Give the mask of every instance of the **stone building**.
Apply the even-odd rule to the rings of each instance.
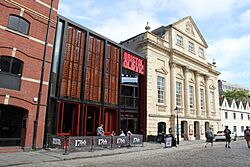
[[[189,140],[205,138],[205,132],[208,127],[212,127],[216,132],[220,124],[219,100],[218,95],[218,75],[221,73],[216,70],[215,63],[207,63],[207,51],[208,45],[191,17],[189,16],[167,26],[162,26],[152,31],[146,31],[122,42],[123,45],[147,57],[147,135],[156,135],[160,133],[167,133],[170,127],[174,134],[180,134],[181,139]],[[178,124],[179,133],[176,133]],[[149,25],[144,29],[149,30]]]
[[[224,98],[220,101],[221,123],[221,127],[218,129],[221,130],[222,130],[226,127],[224,126],[228,126],[230,130],[236,134],[238,136],[244,136],[244,131],[246,128],[246,126],[250,126],[250,109],[249,104],[248,102],[244,103],[240,101],[231,100]]]

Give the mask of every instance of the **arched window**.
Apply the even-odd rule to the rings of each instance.
[[[19,90],[20,89],[21,75],[22,77],[23,62],[20,60],[13,57],[7,56],[0,56],[0,88],[4,88],[11,89]]]
[[[28,35],[29,29],[29,27],[30,23],[23,18],[18,16],[12,15],[9,16],[8,28],[14,30],[23,34]]]

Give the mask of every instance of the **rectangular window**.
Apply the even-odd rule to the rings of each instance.
[[[176,82],[176,106],[181,107],[182,96],[182,92],[181,89],[182,91],[182,86],[180,82]]]
[[[193,86],[189,85],[189,96],[190,104],[190,108],[194,108],[194,101],[193,90]]]
[[[248,120],[250,120],[250,115],[248,115]]]
[[[211,111],[215,111],[215,101],[214,92],[210,91],[210,107]]]
[[[179,35],[177,35],[176,38],[176,45],[183,46],[183,37],[182,37]]]
[[[165,82],[165,78],[158,76],[157,78],[157,82],[158,96],[158,103],[164,103],[164,96]]]
[[[237,126],[233,126],[233,130],[235,134],[237,131]]]
[[[241,120],[243,120],[243,114],[241,114]]]
[[[204,49],[200,48],[199,49],[198,53],[199,57],[204,58],[205,57],[204,54]]]
[[[225,119],[228,119],[228,112],[225,112]]]
[[[241,132],[244,132],[244,126],[241,126]]]
[[[200,89],[200,97],[201,109],[204,110],[204,89]]]
[[[188,51],[194,53],[194,43],[190,42],[189,41],[188,50]]]
[[[236,113],[233,113],[233,118],[236,119]]]

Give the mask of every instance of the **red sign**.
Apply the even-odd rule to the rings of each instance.
[[[125,68],[133,71],[144,75],[145,73],[145,65],[144,60],[132,55],[132,54],[125,52],[123,52],[123,67]]]

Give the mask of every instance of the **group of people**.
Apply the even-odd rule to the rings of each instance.
[[[208,143],[211,143],[211,147],[213,147],[213,143],[214,135],[212,129],[213,128],[209,128],[206,132],[205,137],[206,137],[206,141],[205,148],[206,148]],[[230,148],[231,138],[231,130],[227,127],[229,126],[225,126],[225,128],[224,132],[226,144],[225,146],[226,148]],[[247,126],[245,130],[244,131],[244,137],[247,143],[248,148],[250,148],[250,130],[248,126]]]
[[[97,127],[96,132],[97,136],[104,136],[104,133],[103,124],[101,124]],[[119,136],[126,136],[123,130],[120,130],[120,132]],[[127,131],[127,136],[131,136],[133,134],[129,131]],[[117,135],[116,134],[113,130],[110,135],[113,136]]]

